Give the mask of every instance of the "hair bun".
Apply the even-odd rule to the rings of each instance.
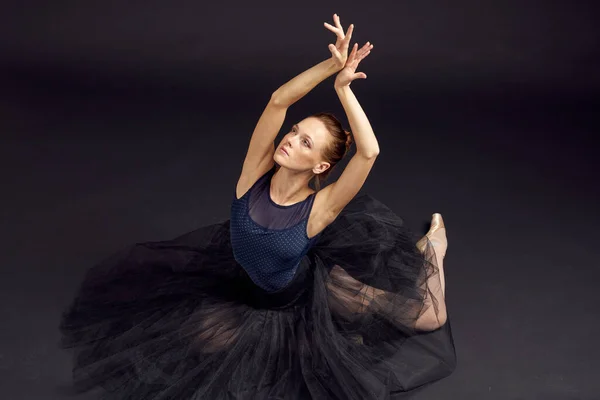
[[[345,143],[346,149],[350,149],[349,148],[353,142],[352,136],[350,131],[344,130],[344,134],[345,133],[347,137],[346,138],[346,145]]]

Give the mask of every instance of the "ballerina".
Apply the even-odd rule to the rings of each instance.
[[[450,375],[455,368],[456,356],[446,307],[443,262],[447,246],[444,222],[439,213],[433,214],[430,232],[419,239],[393,211],[371,196],[359,193],[381,151],[368,119],[349,85],[356,79],[366,79],[366,74],[355,70],[374,47],[369,41],[359,49],[357,43],[347,55],[354,25],[344,33],[339,17],[334,14],[334,24],[323,24],[336,35],[336,44],[330,44],[331,57],[298,75],[274,91],[253,132],[238,182],[233,190],[230,219],[164,241],[135,243],[89,269],[76,297],[61,319],[62,347],[75,349],[73,383],[77,393],[101,386],[110,399],[388,399],[391,395],[416,389]],[[274,141],[284,122],[287,109],[325,79],[336,73],[334,88],[350,122],[351,134],[332,113],[316,113],[294,124],[276,147]],[[330,172],[347,153],[353,142],[357,150],[335,183],[320,187]],[[309,185],[314,179],[316,191]]]

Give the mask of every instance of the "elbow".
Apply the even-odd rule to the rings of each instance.
[[[273,92],[271,95],[269,103],[277,105],[280,101],[278,97],[277,92]]]
[[[271,104],[278,107],[287,107],[287,106],[283,104],[281,97],[276,90],[275,92],[273,92],[270,98],[270,104]]]
[[[375,149],[377,150],[364,151],[356,152],[360,154],[365,158],[368,159],[376,159],[379,154],[379,149]]]

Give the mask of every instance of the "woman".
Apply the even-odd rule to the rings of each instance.
[[[430,231],[417,241],[398,216],[371,196],[358,194],[380,151],[370,124],[349,86],[352,81],[366,76],[355,69],[374,47],[368,43],[347,55],[353,26],[344,34],[338,15],[334,15],[335,26],[325,23],[325,27],[337,35],[336,44],[328,46],[333,56],[300,74],[274,92],[253,133],[231,206],[231,218],[167,241],[136,243],[91,267],[74,302],[61,319],[62,346],[76,349],[73,373],[75,389],[79,392],[102,386],[110,399],[385,399],[446,377],[455,369],[455,351],[446,310],[443,262],[447,244],[441,214],[434,214]],[[327,77],[337,72],[334,86],[352,127],[357,150],[338,180],[321,189],[321,182],[346,153],[353,138],[332,114],[318,113],[295,124],[276,147],[273,142],[283,123],[287,108]],[[316,192],[308,185],[316,177]]]

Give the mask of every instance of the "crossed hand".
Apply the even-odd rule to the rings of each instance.
[[[367,74],[360,72],[356,74],[356,69],[361,60],[365,58],[374,46],[368,42],[358,51],[358,42],[354,45],[352,51],[349,56],[347,55],[350,41],[354,27],[352,23],[345,34],[341,25],[339,16],[335,14],[333,15],[335,26],[325,23],[324,24],[325,27],[336,34],[337,38],[335,45],[331,44],[328,47],[332,54],[332,59],[336,65],[340,70],[333,85],[337,88],[348,85],[355,79],[367,79]]]

